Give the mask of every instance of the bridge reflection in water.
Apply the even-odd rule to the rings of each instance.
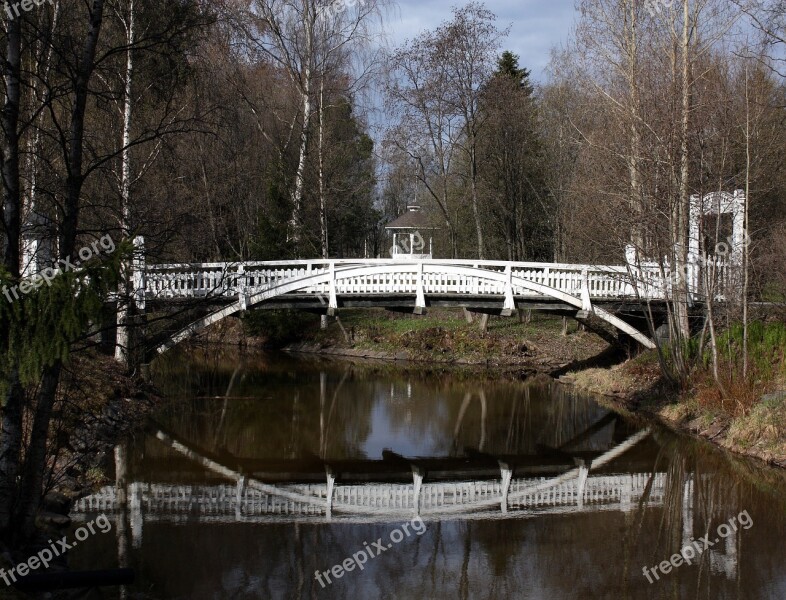
[[[78,520],[105,513],[115,518],[116,549],[122,566],[146,563],[146,581],[167,589],[165,597],[224,597],[231,586],[236,597],[310,597],[321,590],[307,583],[314,568],[326,568],[401,523],[419,514],[430,528],[423,538],[376,565],[351,585],[372,586],[384,579],[413,591],[420,567],[435,575],[443,569],[425,556],[440,556],[466,575],[480,556],[515,562],[520,570],[524,556],[539,556],[540,572],[527,572],[529,578],[550,576],[539,584],[554,593],[519,595],[511,589],[487,597],[570,597],[552,591],[561,585],[548,562],[560,558],[588,566],[581,552],[607,553],[609,578],[625,566],[632,590],[651,590],[639,569],[656,564],[740,511],[740,488],[697,462],[674,455],[673,443],[659,431],[641,430],[609,411],[558,388],[497,382],[464,383],[447,378],[363,372],[354,368],[315,371],[292,364],[267,370],[262,396],[252,399],[251,389],[261,389],[252,372],[246,379],[236,368],[196,381],[192,371],[183,401],[158,416],[158,425],[142,442],[116,448],[116,482],[77,502],[73,515]],[[743,537],[753,532],[735,532],[697,557],[699,587],[703,578],[735,587],[741,577]],[[187,576],[171,578],[175,560],[201,561],[203,594]],[[520,578],[501,566],[502,572],[475,583],[462,575],[458,597],[473,597],[498,576]],[[426,597],[454,597],[452,583],[433,581]],[[577,566],[564,568],[586,586],[591,578]],[[204,560],[189,550],[212,544]],[[411,575],[401,576],[401,563],[411,560]],[[262,413],[258,424],[247,409]],[[181,386],[174,374],[168,384]]]

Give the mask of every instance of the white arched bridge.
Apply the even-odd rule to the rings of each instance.
[[[429,306],[463,307],[507,316],[520,308],[551,311],[570,315],[582,322],[604,324],[650,348],[656,346],[646,329],[645,313],[666,303],[671,296],[674,275],[669,268],[657,263],[640,263],[628,257],[628,264],[623,266],[495,261],[412,259],[304,260],[267,262],[231,262],[188,264],[146,264],[143,239],[137,238],[133,273],[133,298],[138,310],[144,311],[147,303],[199,302],[213,309],[156,344],[155,351],[160,354],[213,324],[255,308],[297,308],[332,315],[342,307],[378,307],[411,311],[419,315]],[[691,303],[700,304],[705,296],[702,269],[708,261],[690,260],[685,274]],[[729,267],[734,261],[712,258],[713,296],[722,300],[735,271]]]
[[[653,339],[618,315],[631,307],[664,302],[668,295],[668,276],[655,266],[638,270],[636,277],[625,267],[487,261],[435,260],[378,260],[313,260],[270,262],[141,265],[135,276],[136,304],[143,309],[146,302],[166,302],[211,300],[220,306],[173,334],[155,349],[160,354],[215,323],[253,308],[300,308],[334,314],[340,307],[374,307],[407,308],[419,315],[429,306],[479,307],[508,316],[519,308],[571,311],[579,320],[595,317],[647,347],[654,347]]]

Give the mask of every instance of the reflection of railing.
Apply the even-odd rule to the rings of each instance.
[[[293,517],[322,516],[330,519],[334,513],[378,517],[409,515],[440,516],[481,512],[557,508],[609,508],[628,509],[641,498],[647,483],[647,476],[638,474],[589,476],[590,468],[580,461],[579,466],[554,478],[512,478],[513,472],[507,464],[500,462],[500,479],[492,481],[424,482],[424,471],[413,463],[411,484],[381,484],[347,485],[337,484],[334,472],[327,468],[325,484],[272,485],[247,476],[206,456],[160,431],[155,435],[162,443],[210,471],[235,482],[236,486],[187,486],[160,484],[134,484],[131,496],[136,507],[146,506],[153,514],[170,511],[209,515],[215,510],[220,515],[235,514],[238,519],[245,514],[255,516],[282,515]],[[76,511],[112,511],[117,509],[113,487],[107,487],[96,495],[79,500]],[[592,460],[592,468],[601,468],[647,437],[650,430],[643,430]],[[660,496],[654,491],[654,498],[662,498],[663,474],[653,475],[653,488],[661,490]]]
[[[200,520],[252,520],[256,517],[291,519],[315,517],[326,517],[328,484],[274,486],[287,495],[276,495],[275,490],[264,491],[248,487],[241,489],[234,485],[187,485],[132,483],[129,487],[129,503],[138,507],[146,518],[177,520],[179,516]],[[422,484],[418,494],[414,484],[381,484],[334,486],[332,508],[338,515],[375,516],[382,518],[414,514],[418,503],[420,515],[436,517],[458,511],[466,516],[476,512],[486,512],[489,502],[499,507],[504,491],[503,481],[470,481],[466,482],[430,482]],[[525,478],[511,480],[508,492],[507,510],[512,513],[614,510],[630,510],[642,499],[650,474],[600,475],[588,477],[582,490],[580,480],[565,481],[546,489],[533,489],[549,480],[543,478]],[[77,501],[74,508],[77,513],[114,512],[119,510],[115,486],[106,486],[95,494]],[[656,473],[647,500],[650,504],[662,504],[666,483],[666,473]],[[293,495],[301,496],[300,500],[293,499]]]

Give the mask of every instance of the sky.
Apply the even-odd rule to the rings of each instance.
[[[574,0],[486,0],[485,5],[497,15],[500,29],[510,26],[510,33],[504,44],[504,49],[509,49],[520,56],[520,65],[531,70],[533,79],[537,82],[545,82],[545,69],[549,61],[551,48],[565,42],[574,24],[576,14]],[[391,10],[386,23],[391,44],[396,45],[414,37],[423,30],[432,29],[452,17],[451,7],[465,4],[465,0],[398,0],[398,6]]]

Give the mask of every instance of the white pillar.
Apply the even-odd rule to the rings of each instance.
[[[330,262],[329,267],[330,278],[328,314],[330,316],[334,316],[338,308],[337,301],[337,287],[335,267],[335,262]]]
[[[417,272],[416,293],[416,300],[414,313],[419,315],[423,313],[426,307],[424,289],[424,266],[422,262],[418,262]]]
[[[733,227],[732,232],[732,238],[731,261],[734,266],[742,266],[745,245],[747,242],[747,232],[745,229],[745,212],[746,198],[743,190],[735,190],[732,208]]]

